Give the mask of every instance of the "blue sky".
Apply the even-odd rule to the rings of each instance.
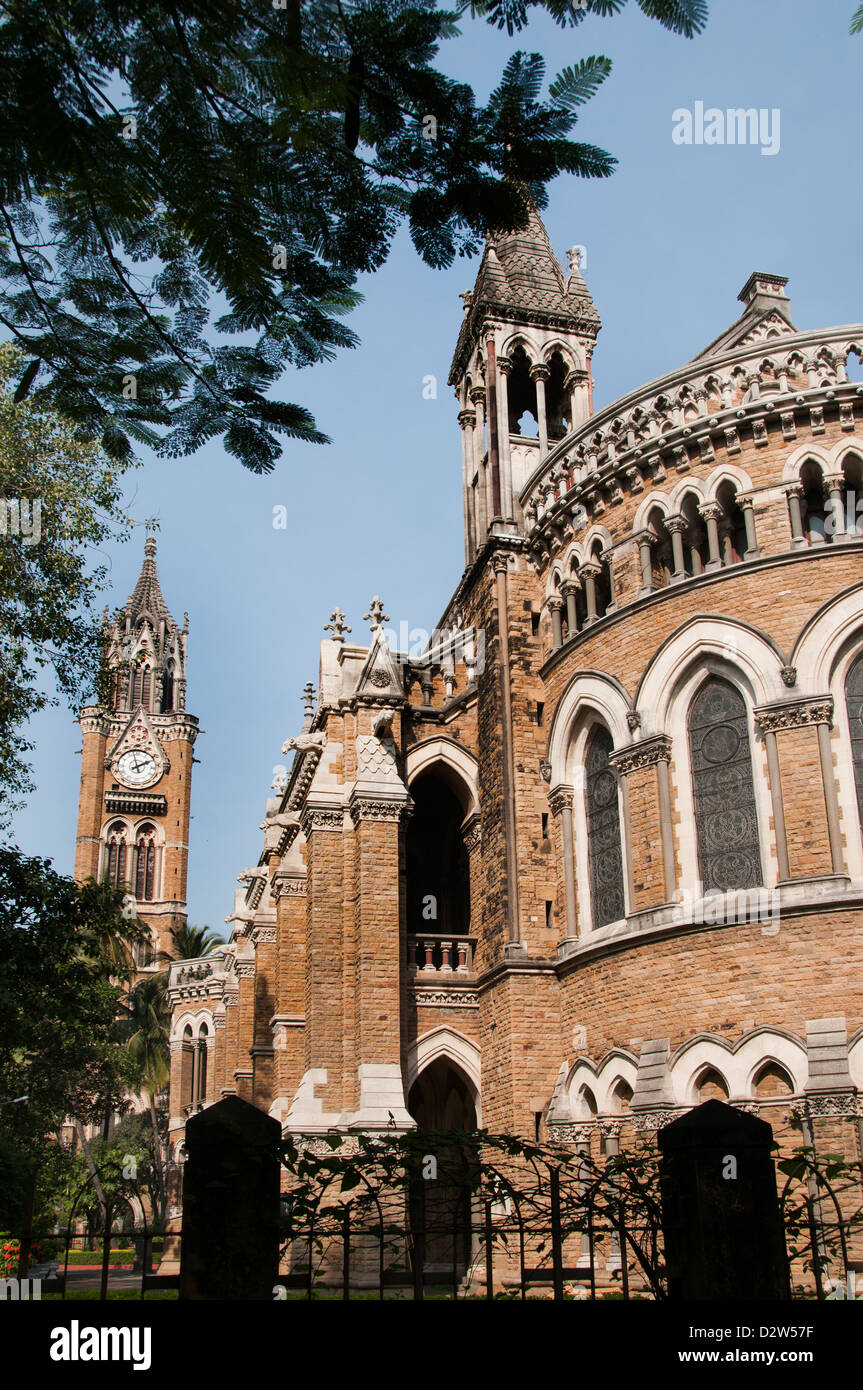
[[[303,684],[317,680],[319,643],[333,606],[342,605],[356,640],[364,640],[369,599],[380,592],[393,625],[432,628],[462,572],[461,462],[456,402],[445,382],[462,312],[458,292],[473,285],[477,264],[461,261],[448,271],[427,270],[401,233],[384,268],[362,284],[366,302],[349,318],[362,343],[330,364],[285,376],[281,396],[307,405],[333,441],[329,447],[288,444],[273,476],[254,478],[216,445],[181,461],[149,458],[130,479],[129,508],[135,517],[159,516],[158,561],[164,595],[176,618],[190,611],[188,709],[201,720],[193,785],[189,898],[190,921],[220,930],[232,908],[235,875],[260,855],[260,822],[282,742],[301,728]],[[465,21],[462,36],[444,47],[440,65],[486,98],[515,48],[544,53],[549,75],[586,55],[602,53],[613,59],[613,74],[583,111],[574,136],[608,149],[620,162],[609,180],[557,179],[544,220],[560,258],[573,242],[587,247],[585,276],[604,324],[594,360],[596,408],[687,360],[738,316],[737,294],[753,269],[788,275],[793,321],[802,329],[863,320],[859,106],[863,37],[847,35],[855,0],[712,0],[708,30],[692,42],[669,34],[631,5],[612,20],[590,16],[574,31],[561,31],[542,17],[513,40],[481,23]],[[47,855],[64,873],[73,870],[81,735],[70,711],[59,707],[33,720],[35,792],[13,826],[17,843],[28,853]],[[680,145],[672,141],[673,111],[706,107],[754,107],[780,111],[780,149],[769,157],[756,146]],[[144,531],[112,552],[112,606],[124,602],[141,568]],[[288,529],[273,529],[273,507],[287,506]],[[423,398],[423,377],[437,376],[438,399]]]

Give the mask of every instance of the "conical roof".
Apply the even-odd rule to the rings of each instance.
[[[475,333],[483,318],[489,315],[509,321],[540,326],[554,325],[570,332],[582,331],[594,337],[601,326],[600,318],[580,271],[575,266],[567,279],[552,248],[548,234],[533,200],[528,196],[528,223],[523,230],[489,235],[460,334],[451,367],[450,384],[455,384],[463,372]]]
[[[148,615],[157,621],[164,620],[167,626],[172,628],[176,626],[162,594],[156,566],[156,541],[152,536],[148,536],[145,545],[145,556],[138,580],[126,604],[124,612],[133,624],[141,616]]]

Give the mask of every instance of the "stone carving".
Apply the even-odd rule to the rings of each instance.
[[[343,813],[341,809],[334,809],[312,808],[307,807],[303,813],[301,822],[303,831],[307,839],[313,831],[321,831],[340,832],[343,828]]]
[[[756,708],[755,716],[762,733],[773,732],[814,724],[825,723],[829,725],[832,719],[833,701],[831,695],[815,700]]]
[[[540,761],[540,771],[542,779],[547,783],[550,783],[552,772],[552,765],[548,760],[544,759]]]
[[[444,989],[429,989],[418,986],[414,986],[416,1002],[423,1007],[478,1007],[478,996],[476,990]]]
[[[567,787],[556,789],[549,794],[549,804],[553,815],[558,816],[562,814],[565,810],[572,808],[574,795],[572,788]]]
[[[638,769],[655,766],[661,762],[671,762],[671,739],[665,735],[657,735],[632,746],[612,753],[608,759],[621,775],[625,776]]]
[[[383,822],[387,821],[398,822],[408,805],[404,800],[388,799],[377,799],[361,796],[352,801],[350,812],[355,824],[362,820],[369,820]]]
[[[282,753],[285,754],[291,751],[306,752],[314,751],[320,753],[326,745],[327,740],[325,732],[309,733],[286,739],[282,746]]]
[[[266,880],[268,873],[266,866],[261,865],[254,868],[244,868],[242,872],[237,876],[237,882],[244,883],[251,883],[258,880]]]
[[[797,669],[795,666],[788,665],[781,667],[781,676],[784,684],[788,687],[793,687],[797,682]]]
[[[300,826],[300,816],[298,812],[292,811],[268,813],[264,822],[260,823],[259,828],[263,830],[268,830],[273,828],[284,829]]]

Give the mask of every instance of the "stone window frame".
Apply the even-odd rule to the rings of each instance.
[[[587,704],[579,713],[571,729],[567,765],[572,770],[567,779],[574,788],[572,815],[576,888],[576,914],[578,935],[583,941],[614,928],[615,922],[595,928],[590,877],[588,820],[585,793],[587,744],[596,725],[604,727],[612,738],[615,753],[623,746],[616,741],[614,729],[600,711]],[[632,879],[631,847],[626,831],[628,816],[624,796],[624,779],[618,775],[618,818],[620,837],[624,903],[624,917],[619,921],[626,921],[632,913],[631,883]]]
[[[727,681],[741,692],[746,707],[761,862],[762,886],[766,889],[774,888],[777,880],[777,865],[775,844],[769,833],[772,806],[764,744],[759,735],[754,713],[758,701],[745,672],[731,661],[707,652],[694,661],[679,677],[669,705],[667,727],[662,731],[671,738],[672,755],[671,778],[672,813],[678,812],[673,824],[675,846],[679,868],[677,887],[687,892],[691,903],[698,903],[704,897],[695,894],[695,885],[701,882],[696,829],[693,781],[689,742],[689,713],[693,700],[710,675]]]

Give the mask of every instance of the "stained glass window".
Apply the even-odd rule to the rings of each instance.
[[[613,749],[613,741],[608,731],[598,725],[588,740],[585,763],[589,866],[593,924],[594,929],[625,917],[625,909],[617,779],[617,775],[608,758]]]
[[[747,711],[742,695],[727,681],[713,677],[702,686],[690,709],[689,728],[699,865],[704,895],[762,884],[760,846],[753,779]]]
[[[858,811],[861,827],[863,827],[863,653],[854,662],[849,671],[846,683],[846,699],[851,739],[852,755],[857,797]]]

